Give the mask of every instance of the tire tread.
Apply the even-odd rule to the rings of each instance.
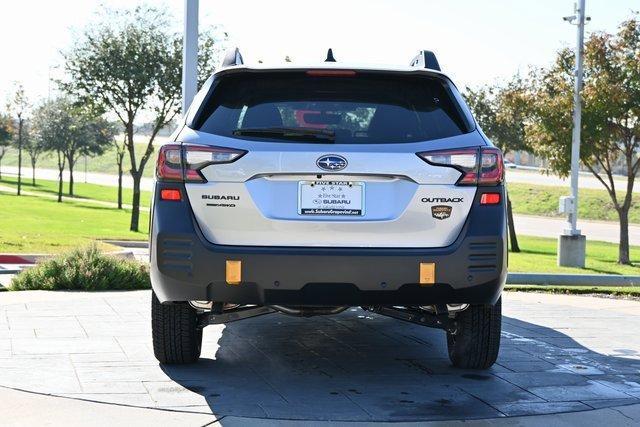
[[[170,364],[184,364],[196,362],[200,356],[202,337],[202,331],[197,326],[197,311],[185,303],[177,303],[163,306],[159,301],[154,292],[152,298],[152,337],[154,354],[159,363]]]
[[[482,305],[473,305],[457,315],[458,329],[456,336],[448,334],[447,338],[449,357],[454,366],[469,369],[487,369],[493,365],[497,359],[500,345],[501,323],[501,298],[494,306]]]

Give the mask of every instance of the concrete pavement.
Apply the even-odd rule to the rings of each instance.
[[[106,404],[88,400],[55,397],[50,395],[28,392],[0,387],[0,412],[2,416],[1,424],[5,427],[46,426],[56,426],[63,425],[67,427],[82,426],[104,427],[129,426],[192,426],[221,425],[217,422],[217,417],[210,414],[189,413],[172,411],[164,411],[120,405]]]
[[[256,427],[282,426],[287,427],[306,425],[321,426],[340,426],[353,424],[342,422],[330,422],[259,419],[233,416],[216,417],[212,415],[177,411],[163,411],[119,405],[106,404],[76,399],[67,399],[4,388],[0,388],[0,411],[3,415],[2,425],[6,427],[22,427],[26,425],[59,425],[63,419],[66,427],[83,426],[102,426],[106,427],[131,426],[208,426],[243,427],[249,424]],[[445,427],[474,426],[537,427],[541,425],[560,426],[600,427],[604,425],[623,426],[636,426],[640,421],[640,405],[628,405],[619,407],[601,409],[584,412],[561,413],[548,415],[490,419],[473,421],[464,421],[405,423],[377,423],[381,425],[403,427],[420,425],[428,427],[439,426]],[[43,420],[43,414],[47,414],[47,419]]]
[[[150,348],[149,292],[80,293],[76,292],[0,292],[0,385],[49,395],[103,402],[95,411],[97,425],[110,413],[109,405],[120,405],[204,414],[210,418],[183,418],[186,425],[201,425],[220,417],[222,425],[245,424],[274,425],[290,419],[307,422],[410,422],[505,419],[504,425],[531,425],[536,418],[517,418],[522,416],[580,412],[584,415],[549,416],[539,422],[594,425],[592,421],[611,417],[609,424],[631,425],[640,422],[637,407],[617,408],[640,402],[640,302],[557,295],[505,293],[503,343],[498,363],[489,371],[468,371],[451,368],[447,359],[444,333],[353,309],[336,316],[303,319],[276,314],[205,329],[202,360],[191,366],[172,367],[157,365]],[[18,424],[21,411],[34,424],[44,421],[52,423],[83,422],[87,408],[82,405],[48,413],[28,404],[29,397],[22,396],[11,409],[11,419]],[[144,424],[146,413],[140,412],[134,419]],[[69,400],[57,399],[61,409]],[[148,420],[159,420],[154,412]],[[593,409],[614,408],[600,412]]]

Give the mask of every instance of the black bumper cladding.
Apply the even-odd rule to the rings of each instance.
[[[505,193],[503,187],[479,188],[469,216],[457,240],[446,248],[431,249],[310,248],[229,246],[212,244],[205,239],[196,224],[188,201],[171,202],[159,201],[157,195],[164,184],[158,182],[154,202],[151,229],[151,278],[153,287],[160,301],[207,300],[221,302],[267,305],[425,305],[443,303],[493,304],[499,298],[506,279],[506,229],[504,204],[479,206],[480,195],[485,191]],[[235,285],[227,284],[225,278],[226,260],[242,260],[242,283]],[[419,286],[419,263],[436,263],[436,284],[429,286]]]

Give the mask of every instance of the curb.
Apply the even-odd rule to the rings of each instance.
[[[32,264],[36,262],[36,259],[46,255],[24,255],[4,254],[0,254],[0,264]]]
[[[599,275],[587,274],[583,275],[579,274],[560,274],[538,273],[509,273],[506,284],[511,285],[529,285],[558,286],[620,286],[625,287],[640,286],[640,276],[618,275],[609,275],[605,274]]]
[[[56,257],[56,254],[22,254],[18,255],[10,254],[0,254],[0,264],[9,265],[29,265],[38,263],[45,259]],[[120,250],[122,251],[106,252],[105,255],[107,255],[130,259],[135,259],[133,252],[126,250]],[[0,272],[6,271],[1,269],[0,268]]]
[[[147,241],[120,240],[99,240],[104,243],[109,244],[116,246],[130,248],[148,248],[149,245]]]

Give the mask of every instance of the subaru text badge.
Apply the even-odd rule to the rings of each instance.
[[[346,159],[342,156],[336,155],[330,154],[332,155],[325,155],[320,157],[316,162],[317,166],[323,170],[332,171],[337,171],[342,170],[346,167],[348,163]]]

